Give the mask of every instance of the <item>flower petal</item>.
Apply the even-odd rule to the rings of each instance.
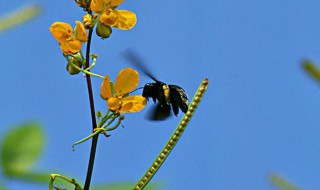
[[[135,95],[133,96],[128,96],[122,99],[122,104],[123,106],[129,103],[132,103],[132,105],[130,109],[126,111],[129,112],[138,112],[142,110],[145,106],[147,102],[147,99],[144,97],[140,95]]]
[[[115,92],[117,96],[120,96],[128,93],[132,91],[138,86],[139,80],[139,73],[131,68],[126,68],[122,70],[121,70],[118,75],[116,79],[115,86]]]
[[[91,0],[90,6],[91,10],[97,13],[102,12],[104,8],[104,0]]]
[[[128,30],[132,29],[135,25],[137,21],[136,14],[130,11],[124,10],[114,10],[114,12],[118,15],[118,19],[115,25],[112,26],[114,27],[123,30]]]
[[[61,42],[63,43],[65,42],[67,38],[71,36],[73,31],[71,26],[67,23],[63,22],[55,22],[51,25],[50,30],[50,31],[56,40],[61,43]]]
[[[107,99],[112,97],[113,96],[112,93],[110,81],[109,75],[106,75],[101,85],[101,90],[100,95],[103,99],[107,100]]]
[[[131,102],[122,102],[122,103],[121,107],[119,111],[120,113],[124,113],[129,112],[130,108],[131,110],[133,106],[133,103]]]
[[[75,25],[74,35],[76,39],[82,41],[82,42],[86,42],[88,40],[86,30],[82,22],[78,21],[76,21],[76,27]]]
[[[119,5],[125,0],[104,0],[104,4],[105,3],[107,7],[114,7]]]
[[[78,40],[74,39],[76,38],[70,37],[68,38],[67,38],[65,43],[60,43],[60,46],[61,50],[65,53],[63,54],[69,55],[67,54],[72,54],[76,53],[80,51],[82,47],[82,43]]]
[[[116,13],[114,10],[110,9],[106,9],[100,16],[99,20],[101,20],[99,21],[105,25],[112,26],[113,26],[117,24],[119,15],[117,14]]]

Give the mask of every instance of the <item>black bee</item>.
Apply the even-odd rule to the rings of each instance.
[[[169,85],[156,79],[146,67],[138,56],[131,49],[127,49],[123,54],[124,57],[145,74],[156,82],[151,83],[147,83],[143,88],[142,96],[148,99],[148,101],[151,97],[155,104],[157,99],[158,103],[156,107],[151,113],[150,118],[152,120],[163,120],[170,116],[171,112],[171,106],[175,116],[177,116],[179,112],[179,107],[182,112],[186,113],[188,109],[188,96],[186,92],[180,87],[176,85]]]

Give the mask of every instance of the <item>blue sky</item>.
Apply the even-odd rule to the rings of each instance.
[[[210,85],[200,106],[182,138],[153,180],[166,182],[165,189],[274,189],[266,179],[269,174],[276,172],[303,189],[318,189],[319,183],[320,154],[319,85],[307,76],[301,68],[300,62],[302,58],[309,58],[320,64],[320,2],[315,0],[277,1],[255,1],[251,0],[233,1],[202,1],[198,3],[188,0],[164,1],[126,1],[120,8],[134,11],[138,17],[138,23],[132,31],[113,30],[111,38],[104,41],[94,37],[92,51],[99,55],[97,65],[93,71],[103,75],[109,73],[113,79],[121,69],[129,66],[118,56],[125,48],[132,47],[143,56],[160,80],[183,87],[191,98],[203,78],[209,77]],[[65,61],[56,42],[47,29],[55,21],[74,22],[81,19],[83,12],[70,1],[40,1],[34,1],[44,7],[41,16],[1,35],[2,91],[0,98],[1,133],[5,133],[14,124],[28,120],[39,120],[44,125],[47,136],[47,144],[41,160],[34,169],[70,174],[82,181],[85,177],[90,143],[78,145],[74,153],[71,148],[72,143],[89,134],[91,125],[85,79],[80,76],[70,76],[65,70]],[[125,128],[120,128],[113,132],[110,139],[100,138],[93,183],[105,183],[129,180],[134,181],[140,178],[171,135],[181,116],[163,122],[151,123],[143,118],[149,109],[144,109],[140,114],[128,114],[123,122]],[[106,109],[105,103],[99,96],[101,79],[94,79],[93,84],[96,108],[102,110]],[[30,2],[14,0],[9,2],[2,2],[0,9],[3,14]],[[11,182],[9,186],[13,189],[21,189],[22,184]],[[148,77],[141,76],[141,85],[151,81]],[[37,185],[36,189],[44,189]]]

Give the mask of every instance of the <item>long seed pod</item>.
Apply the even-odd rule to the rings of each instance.
[[[180,121],[174,132],[162,150],[156,158],[150,167],[147,171],[132,189],[135,190],[142,190],[150,181],[155,174],[159,169],[175,146],[185,130],[188,124],[195,112],[205,93],[207,89],[209,83],[208,78],[207,78],[202,81],[195,95],[190,103],[190,105],[187,112],[186,113]]]

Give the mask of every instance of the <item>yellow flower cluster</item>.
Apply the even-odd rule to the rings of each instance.
[[[140,95],[135,95],[131,96],[127,95],[132,91],[138,86],[139,80],[139,73],[131,68],[127,68],[120,71],[116,79],[114,87],[110,81],[109,75],[106,75],[104,80],[101,85],[101,91],[100,95],[103,99],[107,100],[107,104],[110,110],[121,113],[132,112],[138,112],[145,107],[147,102],[146,98]]]
[[[88,40],[87,38],[87,34],[83,24],[79,21],[76,21],[76,25],[74,31],[72,28],[68,23],[60,22],[56,22],[51,25],[50,30],[50,31],[54,37],[59,43],[59,45],[64,54],[69,55],[67,54],[72,54],[76,53],[81,50],[82,46],[82,44]]]
[[[75,58],[78,55],[71,55],[79,52],[82,48],[82,44],[88,41],[88,35],[86,29],[92,30],[96,23],[96,31],[97,35],[103,38],[108,38],[112,32],[111,27],[114,27],[123,30],[128,30],[133,28],[137,21],[135,13],[125,10],[115,10],[125,0],[93,0],[89,1],[81,0],[75,0],[77,5],[85,9],[88,13],[83,16],[83,23],[79,21],[76,21],[76,25],[74,29],[67,23],[61,22],[54,22],[49,29],[53,36],[59,43],[60,48],[68,60],[67,69],[70,74],[77,74],[81,71],[86,74],[90,74],[89,70],[82,69],[84,59],[81,53],[79,59]],[[138,72],[130,68],[127,68],[120,71],[117,77],[114,85],[110,80],[108,75],[105,76],[101,86],[101,97],[107,101],[107,104],[110,110],[117,113],[137,112],[144,108],[147,102],[146,98],[140,95],[136,95],[130,96],[129,93],[135,89],[139,82],[139,76]],[[92,15],[92,11],[96,13]]]
[[[127,10],[116,10],[116,7],[120,5],[124,0],[92,0],[90,5],[90,9],[95,12],[99,14],[100,14],[100,16],[99,20],[102,24],[124,30],[128,30],[132,29],[135,25],[137,21],[136,15],[132,12]]]

